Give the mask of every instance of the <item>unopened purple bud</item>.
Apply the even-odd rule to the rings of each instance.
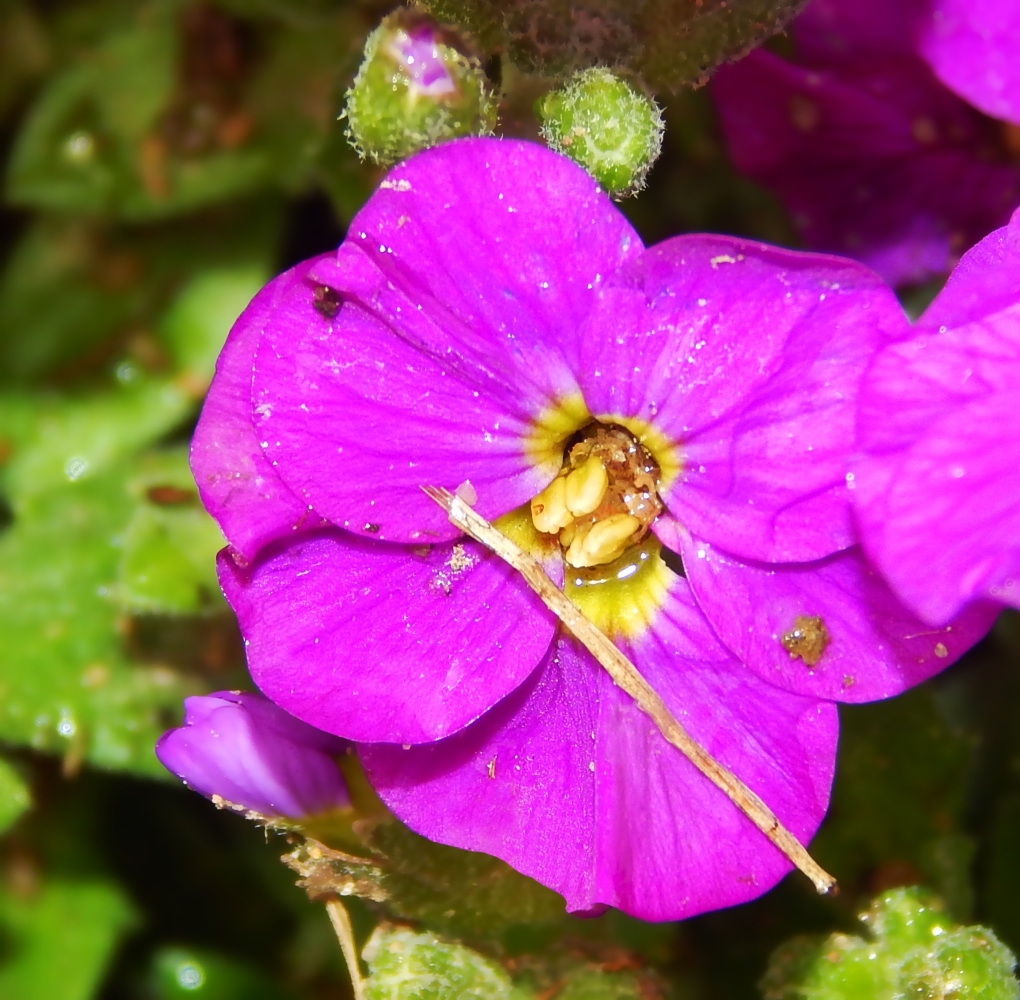
[[[439,97],[457,92],[458,86],[447,65],[441,45],[440,35],[435,26],[425,21],[420,21],[412,26],[395,32],[385,44],[385,53],[404,70],[410,83],[420,96]]]
[[[346,751],[347,742],[301,722],[259,694],[223,691],[206,696],[186,697],[184,725],[165,733],[156,744],[156,754],[163,765],[191,788],[213,800],[216,805],[269,818],[285,818],[295,820],[350,805],[346,787],[334,757]]]
[[[418,11],[401,8],[388,15],[366,41],[364,61],[347,96],[343,117],[348,120],[348,137],[361,156],[382,164],[391,164],[420,150],[457,137],[491,133],[496,119],[497,95],[478,58],[464,38]]]

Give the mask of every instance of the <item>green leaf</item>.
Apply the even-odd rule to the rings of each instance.
[[[371,973],[365,985],[366,1000],[462,1000],[465,996],[479,1000],[515,1000],[523,995],[514,988],[507,973],[497,964],[462,945],[446,942],[431,933],[418,934],[407,929],[382,925],[373,934],[362,953]]]
[[[0,892],[0,931],[6,939],[4,953],[0,961],[0,996],[20,1000],[90,1000],[96,993],[119,941],[135,919],[130,904],[118,888],[105,881],[56,879],[45,882],[35,895],[24,898],[7,891]]]
[[[8,110],[20,97],[22,92],[30,82],[47,68],[51,55],[44,30],[37,15],[27,3],[8,0],[0,9],[0,115],[5,115]]]
[[[841,706],[842,731],[839,764],[830,812],[811,850],[827,870],[837,872],[845,889],[878,865],[893,863],[911,865],[919,874],[938,860],[931,856],[933,841],[960,829],[975,744],[967,734],[950,727],[940,712],[930,685],[883,702],[859,706]]]
[[[138,7],[134,23],[106,37],[102,45],[52,79],[37,101],[17,138],[8,173],[8,197],[13,203],[64,211],[107,212],[136,192],[143,193],[144,137],[174,93],[177,60],[176,3],[152,2]]]
[[[164,776],[151,748],[169,720],[177,715],[185,684],[167,668],[132,664],[124,653],[122,634],[126,625],[112,600],[122,556],[122,534],[136,503],[126,488],[126,469],[114,468],[105,473],[22,500],[14,524],[0,535],[0,688],[0,740],[64,754],[71,771],[80,762]]]
[[[85,481],[106,471],[180,423],[194,407],[195,401],[190,392],[173,380],[144,377],[135,368],[125,368],[122,374],[127,383],[112,391],[79,396],[41,395],[30,401],[34,411],[32,428],[23,427],[4,472],[4,483],[15,510],[29,499],[58,487]],[[12,411],[24,415],[26,397],[15,397],[10,406]]]
[[[569,976],[564,983],[561,991],[556,993],[556,1000],[644,1000],[648,995],[641,977],[631,972],[610,973],[594,969],[586,969]]]
[[[264,261],[246,261],[236,266],[215,268],[199,273],[186,284],[160,320],[158,331],[161,339],[168,347],[174,368],[197,383],[208,383],[212,376],[216,360],[232,325],[250,301],[271,276]]]
[[[562,897],[489,855],[465,851],[429,841],[394,820],[358,821],[342,852],[312,840],[301,844],[284,859],[303,879],[299,882],[313,898],[332,894],[353,895],[383,903],[387,912],[396,918],[416,920],[441,933],[471,941],[496,942],[523,924],[531,929],[560,927],[567,920]]]
[[[891,890],[876,898],[861,919],[871,932],[869,938],[836,933],[826,939],[802,937],[788,942],[775,952],[761,985],[766,1000],[898,1000],[903,997],[934,998],[980,998],[984,1000],[1017,1000],[1020,990],[1013,973],[1015,958],[992,932],[982,927],[956,927],[938,899],[917,887]]]
[[[5,332],[0,341],[0,378],[21,380],[36,377],[52,368],[80,357],[140,314],[145,290],[132,278],[138,266],[137,254],[109,245],[94,225],[75,221],[45,219],[32,224],[18,242],[0,278],[0,328]]]
[[[16,245],[0,280],[0,380],[19,384],[55,375],[60,381],[106,372],[113,357],[121,356],[121,379],[146,372],[157,375],[171,369],[182,374],[196,396],[207,386],[219,350],[234,319],[271,274],[282,215],[280,203],[274,197],[221,212],[190,227],[176,226],[137,230],[101,226],[91,221],[46,218],[29,226]]]
[[[31,805],[31,793],[18,771],[11,763],[0,757],[0,834],[5,833]]]
[[[147,455],[128,487],[138,497],[138,505],[125,531],[116,594],[119,604],[129,612],[175,615],[204,613],[224,608],[216,578],[215,555],[226,542],[216,524],[202,508],[188,467],[187,450],[183,448]]]

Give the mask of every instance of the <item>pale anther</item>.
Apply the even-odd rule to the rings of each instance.
[[[576,535],[565,554],[566,563],[576,568],[587,568],[605,564],[621,556],[642,526],[638,518],[628,514],[616,514],[595,523],[587,533]]]
[[[598,456],[592,454],[581,466],[568,474],[565,480],[565,503],[571,514],[578,517],[594,512],[602,502],[608,489],[608,474],[604,465]]]
[[[552,534],[569,525],[574,520],[566,506],[566,486],[564,477],[560,476],[553,480],[548,487],[531,500],[531,512],[534,525],[541,532]]]

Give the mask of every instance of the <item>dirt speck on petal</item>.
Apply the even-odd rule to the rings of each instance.
[[[800,615],[795,618],[791,629],[782,635],[781,643],[793,658],[799,658],[809,667],[814,667],[820,660],[831,639],[822,617]]]

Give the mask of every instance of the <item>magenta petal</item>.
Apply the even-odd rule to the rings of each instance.
[[[530,143],[476,139],[448,143],[406,161],[391,172],[356,219],[335,261],[319,262],[314,277],[339,290],[346,302],[333,333],[311,330],[299,337],[268,327],[256,362],[255,393],[257,424],[266,452],[294,491],[335,523],[363,533],[365,523],[381,526],[375,537],[401,541],[438,540],[456,535],[441,511],[420,494],[421,485],[455,488],[469,479],[478,496],[478,510],[490,519],[522,504],[547,484],[559,467],[537,468],[526,454],[526,440],[536,420],[552,405],[578,391],[574,375],[579,329],[605,276],[642,249],[639,238],[589,175],[567,159]]]
[[[591,309],[597,288],[607,276],[642,250],[641,239],[591,176],[570,160],[538,144],[509,139],[470,138],[442,144],[395,167],[351,224],[349,237],[338,253],[340,289],[363,303],[397,331],[420,343],[428,337],[413,314],[422,313],[443,335],[430,345],[445,353],[464,351],[506,384],[555,398],[572,389],[579,327]],[[346,267],[347,261],[357,258],[372,266]]]
[[[520,394],[512,384],[494,386],[478,372],[465,372],[454,358],[441,358],[408,345],[357,305],[344,304],[332,328],[295,335],[289,328],[267,329],[255,360],[255,422],[266,454],[298,495],[337,525],[378,539],[433,542],[454,538],[459,533],[439,506],[422,492],[423,486],[442,486],[454,492],[464,481],[471,481],[482,516],[493,519],[527,502],[556,472],[535,469],[524,454],[524,442],[530,426],[528,404],[540,412],[543,404]]]
[[[969,602],[983,597],[1020,608],[1020,464],[1017,459],[1017,443],[1020,439],[1020,377],[1015,377],[1011,392],[996,393],[963,405],[933,425],[903,453],[894,452],[864,460],[858,470],[862,531],[867,549],[900,596],[925,620],[939,625],[954,616]]]
[[[226,551],[220,555],[220,582],[241,624],[252,678],[269,698],[300,719],[320,729],[357,741],[426,742],[463,728],[521,683],[542,659],[553,635],[554,618],[507,565],[472,542],[417,548],[367,541],[339,531],[307,537],[264,553],[250,569],[239,569]]]
[[[988,631],[997,613],[992,605],[977,606],[943,627],[933,628],[921,621],[897,599],[856,547],[814,563],[773,565],[744,562],[689,535],[683,549],[684,564],[701,608],[727,647],[762,679],[798,694],[847,702],[864,702],[892,696],[920,683],[955,661]],[[814,668],[788,652],[780,641],[800,617],[821,618],[831,640]]]
[[[724,237],[678,237],[646,251],[609,281],[585,330],[581,386],[590,410],[598,416],[626,415],[646,421],[677,443],[682,464],[680,477],[662,494],[675,518],[727,550],[763,560],[803,560],[824,556],[853,542],[845,478],[849,455],[853,450],[857,388],[867,362],[881,343],[910,331],[902,311],[889,289],[872,272],[853,262],[770,247]]]
[[[331,322],[313,308],[313,285],[307,277],[319,259],[311,259],[290,269],[263,288],[234,324],[218,360],[216,371],[191,444],[191,465],[203,503],[216,520],[233,548],[251,560],[261,546],[311,520],[313,527],[320,519],[310,516],[308,505],[286,487],[262,451],[252,423],[251,390],[254,355],[263,329],[271,325],[290,338],[310,329],[329,331]]]
[[[924,620],[941,626],[971,600],[985,598],[1020,606],[1020,471],[1015,444],[1020,434],[1020,296],[1020,223],[1016,222],[988,237],[965,256],[946,286],[918,324],[918,335],[879,354],[862,388],[859,428],[862,454],[855,467],[855,500],[865,549],[903,600]]]
[[[935,331],[942,327],[960,326],[1015,307],[1020,303],[1020,208],[1007,225],[989,234],[963,256],[942,289],[918,322],[918,329]]]
[[[1020,124],[1020,62],[1017,57],[1020,50],[1020,7],[1015,0],[931,0],[929,15],[921,22],[917,46],[941,80],[949,87],[990,116]]]
[[[564,895],[570,911],[587,911],[608,904],[649,920],[676,919],[755,898],[778,881],[791,867],[754,826],[674,748],[665,742],[646,716],[572,640],[560,638],[549,660],[524,686],[462,733],[427,747],[363,746],[360,754],[376,790],[403,821],[432,839],[493,854]],[[782,692],[750,676],[721,648],[678,579],[675,596],[655,631],[629,652],[691,732],[760,794],[799,838],[806,840],[816,829],[826,809],[834,762],[837,722],[834,706]]]

